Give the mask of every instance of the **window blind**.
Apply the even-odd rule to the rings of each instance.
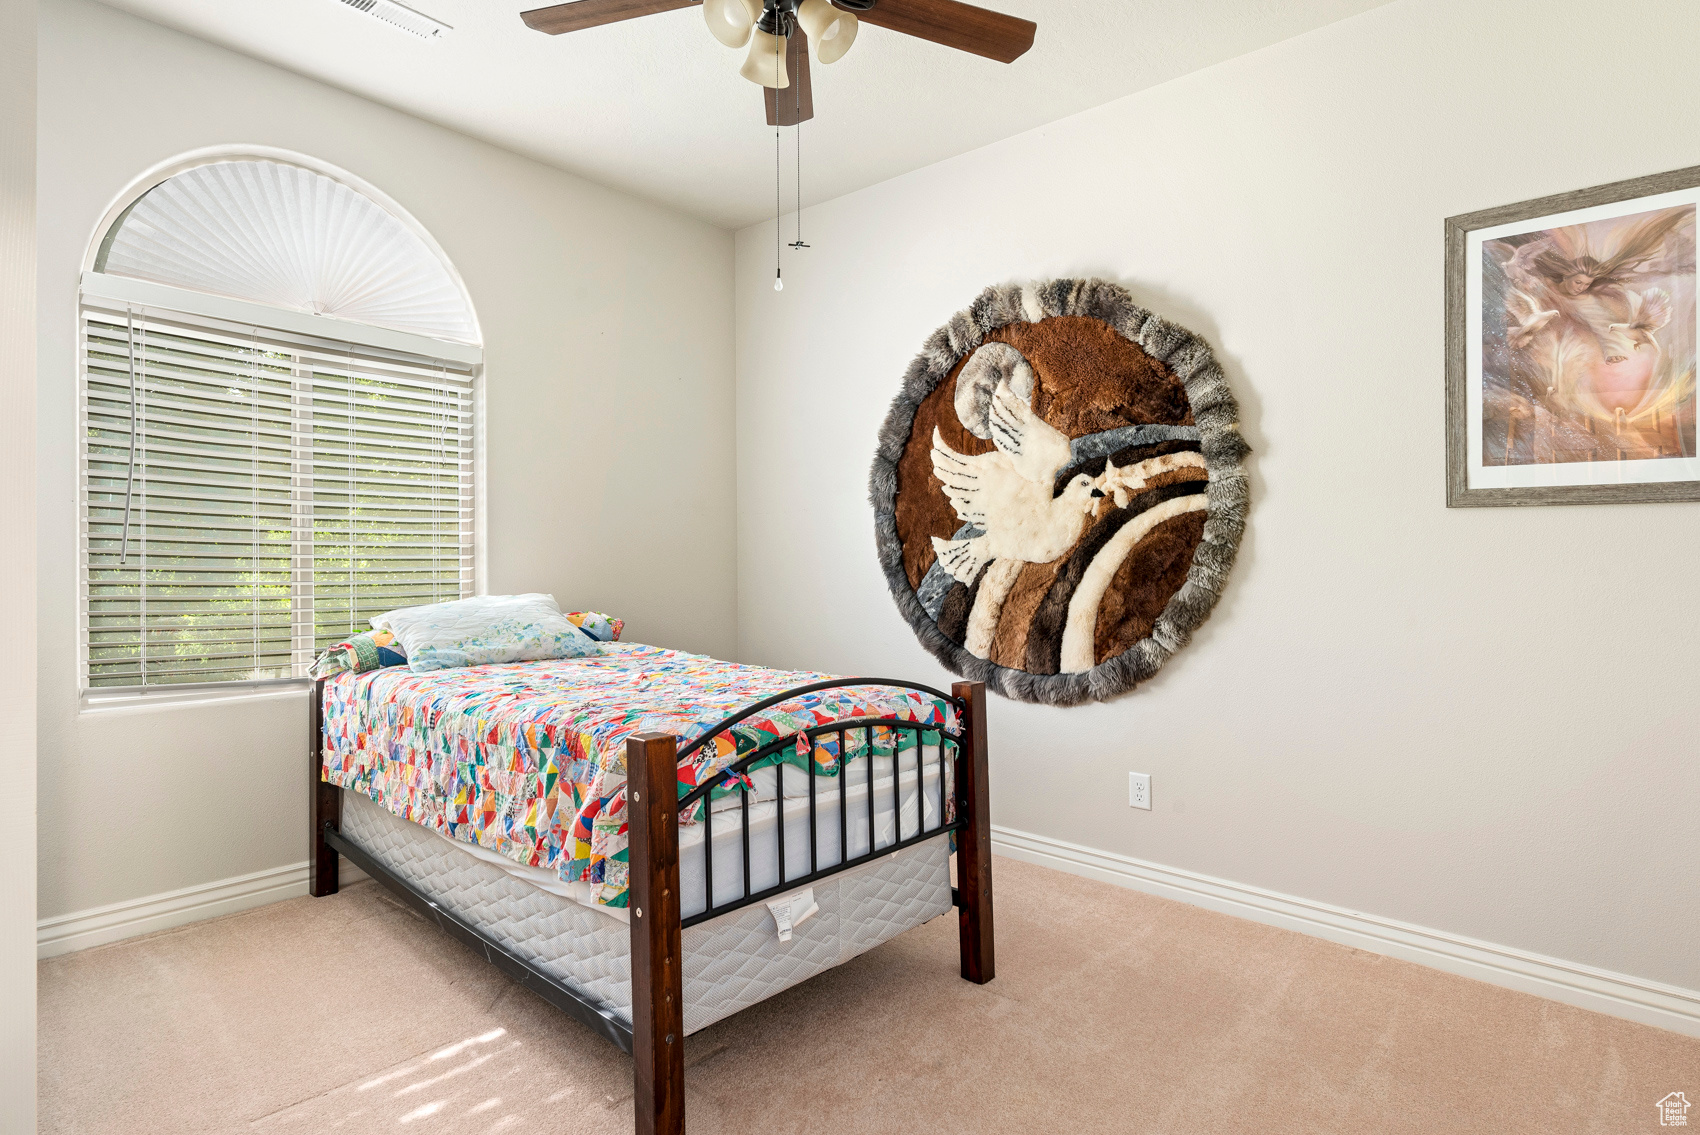
[[[82,315],[83,391],[82,515],[85,688],[280,680],[303,675],[317,653],[387,609],[471,595],[474,582],[472,366],[158,310],[85,305]]]

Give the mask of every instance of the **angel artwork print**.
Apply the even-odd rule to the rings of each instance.
[[[1483,246],[1483,464],[1527,464],[1680,458],[1694,455],[1696,311],[1695,272],[1695,205],[1684,205],[1487,240]]]
[[[1467,472],[1469,489],[1523,489],[1700,481],[1696,442],[1696,191],[1689,190],[1570,211],[1472,231],[1465,248],[1471,328]]]

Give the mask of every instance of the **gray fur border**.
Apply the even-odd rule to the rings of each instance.
[[[1154,675],[1208,617],[1225,585],[1247,521],[1250,489],[1242,462],[1250,450],[1239,431],[1237,405],[1210,347],[1193,333],[1136,305],[1127,289],[1102,279],[1056,279],[1028,284],[989,287],[970,305],[933,333],[908,368],[880,433],[870,476],[870,499],[874,508],[878,555],[894,600],[921,642],[948,670],[1013,699],[1053,705],[1074,705],[1121,696]],[[1209,474],[1207,520],[1186,581],[1155,622],[1152,633],[1116,657],[1082,674],[1037,675],[996,665],[949,641],[925,612],[907,579],[895,519],[897,470],[919,406],[964,355],[978,347],[990,331],[1011,323],[1029,321],[1034,316],[1082,316],[1101,320],[1169,366],[1183,382],[1202,436],[1202,448]]]

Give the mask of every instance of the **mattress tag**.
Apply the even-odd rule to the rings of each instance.
[[[792,938],[793,930],[820,911],[814,899],[812,887],[785,898],[768,902],[768,906],[776,922],[779,942],[789,942]]]

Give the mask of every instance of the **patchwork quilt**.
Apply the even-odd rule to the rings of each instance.
[[[609,643],[599,655],[417,673],[401,667],[335,675],[325,683],[323,779],[364,794],[395,814],[461,841],[491,849],[522,864],[556,870],[564,881],[590,883],[598,904],[623,908],[628,900],[624,744],[632,734],[655,731],[677,735],[683,747],[744,706],[801,685],[829,679],[827,674],[770,670],[634,643]],[[860,717],[887,717],[956,729],[955,713],[948,703],[916,691],[868,686],[830,689],[787,700],[714,737],[679,768],[679,796],[713,781],[715,796],[737,790],[740,778],[726,770],[737,759],[772,741],[820,724]],[[867,744],[857,731],[840,754],[835,738],[786,748],[775,760],[831,778]],[[876,754],[915,744],[911,732],[876,730],[870,740]],[[699,822],[703,810],[699,801],[680,822]]]

